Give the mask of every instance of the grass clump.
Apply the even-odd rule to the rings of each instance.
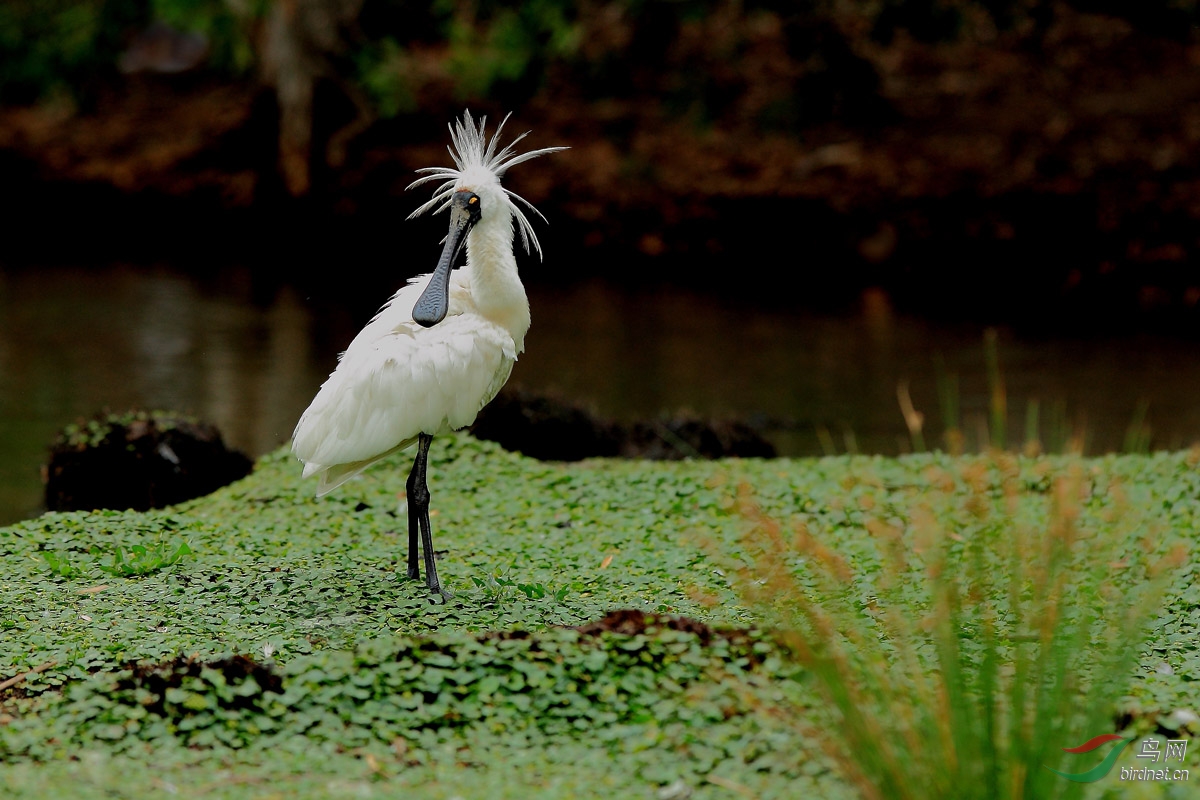
[[[113,576],[126,577],[147,575],[176,564],[185,556],[193,554],[187,542],[182,542],[172,550],[164,541],[148,547],[138,544],[130,546],[126,557],[124,548],[118,545],[113,547],[109,565],[97,564],[100,570]]]
[[[40,556],[48,571],[53,575],[69,580],[85,577],[94,569],[114,577],[137,577],[149,575],[177,564],[185,557],[194,554],[186,541],[173,547],[162,540],[148,546],[143,544],[94,546],[89,550],[93,559],[91,565],[82,565],[74,561],[67,552],[42,551]]]
[[[928,467],[922,489],[879,505],[870,492],[859,497],[860,530],[840,547],[803,519],[789,531],[742,492],[738,508],[749,523],[743,542],[747,560],[738,568],[745,597],[780,626],[784,641],[835,719],[832,725],[815,724],[810,716],[797,718],[803,731],[819,738],[849,780],[868,798],[1031,798],[1076,796],[1082,787],[1052,772],[1081,773],[1088,768],[1063,751],[1114,730],[1118,707],[1148,639],[1150,615],[1186,557],[1183,539],[1141,524],[1129,510],[1119,483],[1107,486],[1081,459],[1036,462],[1001,453]]]

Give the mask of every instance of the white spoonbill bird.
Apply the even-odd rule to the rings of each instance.
[[[436,571],[429,513],[426,459],[433,436],[468,426],[507,381],[530,324],[529,302],[519,277],[513,249],[514,225],[525,247],[543,253],[529,220],[514,200],[541,216],[529,202],[501,186],[501,177],[514,165],[567,148],[554,146],[517,154],[513,148],[526,134],[497,150],[506,116],[489,140],[485,134],[486,116],[477,124],[468,112],[450,128],[450,154],[456,166],[425,168],[409,188],[444,179],[431,200],[414,211],[410,219],[430,210],[450,210],[449,231],[434,271],[409,280],[356,336],[296,426],[292,442],[293,453],[305,464],[303,476],[319,475],[318,496],[324,495],[384,457],[417,444],[416,456],[407,481],[409,528],[408,578],[418,580],[418,534],[421,540],[430,599],[438,603],[451,596],[440,584]],[[453,270],[464,245],[467,253],[465,269]]]

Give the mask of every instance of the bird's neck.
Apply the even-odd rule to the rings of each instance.
[[[472,299],[479,314],[509,330],[519,352],[523,352],[523,342],[530,325],[530,316],[527,296],[519,277],[513,250],[513,228],[511,214],[500,214],[476,225],[468,236],[466,268],[470,281]]]

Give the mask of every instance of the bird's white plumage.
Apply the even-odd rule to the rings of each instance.
[[[297,425],[292,450],[306,463],[305,476],[322,473],[318,492],[323,494],[385,455],[411,445],[419,432],[437,435],[469,425],[506,382],[519,351],[511,332],[475,313],[464,275],[459,271],[452,275],[450,309],[445,320],[432,328],[423,328],[411,319],[411,307],[429,280],[426,274],[400,290],[353,341]]]
[[[413,186],[444,177],[433,199],[414,213],[445,208],[454,192],[469,189],[480,197],[481,217],[467,237],[467,265],[451,274],[448,310],[444,320],[426,329],[412,319],[413,306],[430,281],[430,274],[419,276],[400,289],[353,340],[301,418],[293,435],[292,452],[305,463],[304,476],[319,475],[318,495],[326,493],[388,454],[413,445],[419,433],[437,435],[469,425],[505,383],[522,348],[529,325],[528,302],[517,272],[512,250],[514,219],[528,250],[530,240],[540,255],[540,247],[529,223],[512,200],[525,201],[500,186],[499,177],[512,165],[560,148],[550,148],[514,155],[511,146],[495,151],[502,123],[488,142],[482,120],[477,129],[468,113],[452,130],[452,156],[459,169],[433,168]]]

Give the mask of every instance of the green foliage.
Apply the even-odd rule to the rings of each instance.
[[[272,0],[239,0],[235,4],[225,0],[150,0],[151,18],[165,22],[179,30],[203,34],[209,43],[208,67],[234,75],[246,74],[254,65],[256,56],[252,39],[252,27],[265,17]]]
[[[0,5],[0,102],[25,103],[51,92],[70,94],[86,85],[94,76],[111,73],[123,44],[125,29],[145,21],[145,7],[139,0],[11,0]]]
[[[46,552],[41,554],[43,559],[51,573],[60,577],[68,579],[77,578],[84,574],[84,570],[72,564],[66,555],[60,555],[53,552]]]
[[[110,564],[106,566],[102,564],[98,565],[100,570],[111,575],[125,577],[147,575],[178,563],[184,556],[191,555],[192,551],[186,542],[181,543],[172,552],[165,542],[160,542],[148,548],[144,545],[136,544],[128,548],[128,560],[120,544],[111,548],[112,555]],[[98,557],[106,553],[102,548],[95,548],[92,553]]]
[[[514,5],[486,1],[463,6],[452,16],[446,33],[450,46],[448,67],[461,98],[494,96],[496,85],[530,83],[536,90],[547,62],[572,56],[578,47],[582,29],[576,21],[576,4],[557,0],[530,0]]]
[[[374,102],[377,112],[384,118],[415,111],[422,81],[429,79],[428,70],[419,69],[411,48],[424,36],[437,44],[439,66],[461,100],[486,99],[511,105],[526,101],[542,84],[548,64],[570,59],[577,53],[582,32],[575,4],[558,0],[534,0],[516,5],[483,1],[464,3],[441,1],[430,7],[415,8],[403,0],[378,0],[366,9],[365,39],[352,54],[360,82]],[[408,21],[416,14],[422,21],[399,28],[397,24],[372,24],[372,19],[383,17],[395,21],[403,11]],[[437,32],[431,35],[423,30],[428,26]],[[422,58],[430,59],[428,46]]]
[[[354,58],[359,80],[374,104],[377,112],[382,118],[390,118],[402,113],[412,113],[417,107],[415,88],[413,84],[411,59],[406,49],[393,38],[387,37],[380,41],[369,43],[355,52]]]
[[[253,0],[235,5],[221,0],[8,0],[0,5],[0,103],[29,103],[53,94],[85,99],[96,83],[114,77],[119,56],[137,33],[156,20],[166,21],[180,29],[206,35],[210,47],[209,67],[231,74],[242,74],[251,67],[254,59],[249,27],[266,9],[267,0]]]
[[[513,590],[521,592],[528,600],[540,600],[547,597],[552,597],[555,602],[562,603],[570,591],[570,586],[564,586],[557,589],[548,589],[541,583],[521,583],[509,577],[508,573],[498,569],[482,578],[471,576],[471,580],[477,588],[482,590],[484,597],[493,602],[501,602],[514,596]]]
[[[193,551],[186,542],[181,542],[173,549],[162,540],[152,545],[133,544],[127,547],[120,545],[94,546],[89,551],[93,558],[93,567],[101,572],[117,577],[132,577],[148,575],[179,563],[184,556],[191,555]],[[89,574],[90,568],[81,567],[71,561],[67,554],[45,551],[40,556],[51,573],[61,578],[72,579],[82,578]]]
[[[839,719],[829,728],[798,718],[801,729],[828,740],[846,773],[867,797],[1028,798],[1077,796],[1081,788],[1045,768],[1079,773],[1063,750],[1113,730],[1115,711],[1133,679],[1132,665],[1151,637],[1150,616],[1191,571],[1180,572],[1194,538],[1144,526],[1146,520],[1128,513],[1123,486],[1109,483],[1098,496],[1100,478],[1079,460],[1036,465],[1031,473],[1014,455],[995,453],[930,468],[925,477],[927,489],[903,502],[878,506],[868,494],[857,502],[869,550],[833,546],[800,521],[790,537],[783,526],[744,498],[742,509],[752,524],[744,542],[750,560],[738,569],[746,596],[785,630],[784,639]]]

